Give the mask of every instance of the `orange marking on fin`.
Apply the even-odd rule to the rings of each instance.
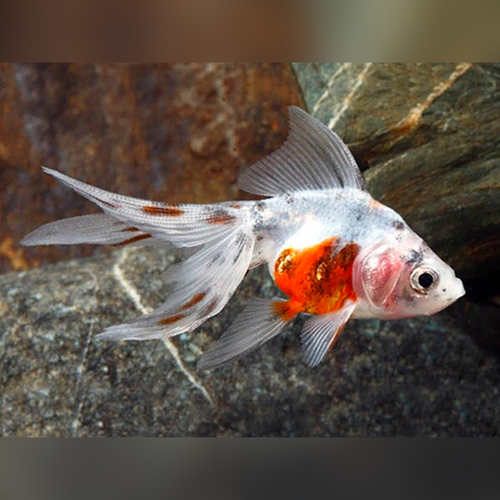
[[[134,243],[145,239],[151,238],[153,236],[150,234],[142,234],[128,239],[122,242],[113,244],[112,246],[121,246]]]
[[[227,224],[232,222],[236,220],[236,216],[232,215],[227,211],[223,209],[219,209],[214,212],[207,217],[206,222],[212,224]]]
[[[217,298],[214,298],[203,310],[203,315],[207,315],[211,313],[212,313],[216,306],[218,301]]]
[[[356,301],[357,299],[353,289],[352,278],[352,267],[355,259],[359,252],[359,247],[355,242],[350,242],[342,246],[339,240],[330,238],[317,245],[299,250],[291,248],[285,249],[277,259],[274,268],[274,276],[277,286],[290,297],[291,301],[300,304],[302,311],[313,314],[322,314],[340,309],[347,300]]]
[[[149,205],[142,207],[142,211],[152,215],[165,216],[180,216],[184,214],[184,210],[172,205],[172,206],[163,207],[159,206]]]
[[[207,294],[207,292],[202,292],[193,296],[193,298],[183,306],[182,305],[181,310],[189,309],[190,308],[202,301],[203,299]]]
[[[139,229],[134,227],[128,227],[123,229],[122,228],[121,232],[132,232],[139,231]]]
[[[162,326],[169,325],[178,321],[184,318],[186,316],[183,314],[178,314],[173,316],[162,319],[156,323],[160,326]]]
[[[272,303],[273,311],[285,321],[290,321],[294,316],[303,311],[302,305],[296,301],[290,300],[285,302],[277,301]]]

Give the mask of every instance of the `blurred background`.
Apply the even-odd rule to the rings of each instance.
[[[107,250],[94,246],[64,246],[25,248],[17,244],[23,236],[41,224],[61,218],[98,211],[91,203],[66,189],[42,172],[41,166],[49,167],[105,189],[147,199],[173,202],[208,203],[244,197],[235,186],[238,171],[279,146],[287,134],[287,105],[305,106],[291,66],[287,63],[219,63],[115,64],[19,64],[2,63],[0,67],[0,183],[2,190],[0,201],[0,273],[23,270],[60,260],[92,255]]]

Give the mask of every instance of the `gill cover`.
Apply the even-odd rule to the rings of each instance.
[[[361,253],[355,261],[353,272],[353,279],[354,289],[357,296],[365,299],[374,307],[379,308],[385,305],[386,301],[392,293],[398,281],[403,264],[398,256],[390,246],[383,244],[371,249],[366,253]]]

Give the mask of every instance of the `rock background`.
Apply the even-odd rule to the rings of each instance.
[[[298,336],[300,320],[279,337],[230,367],[198,374],[195,364],[202,351],[220,335],[251,296],[273,295],[273,286],[263,268],[251,271],[229,304],[220,314],[193,333],[179,336],[170,342],[106,343],[93,340],[93,335],[112,324],[126,321],[159,304],[166,293],[160,274],[176,257],[172,252],[149,249],[126,249],[0,277],[0,435],[9,436],[498,436],[500,428],[498,306],[463,300],[436,316],[400,321],[350,321],[331,356],[315,370],[301,363]],[[498,123],[495,65],[306,65],[294,65],[308,107],[345,137],[365,170],[371,188],[378,198],[402,212],[423,237],[441,248],[473,285],[485,288],[498,269],[494,267],[496,252],[476,245],[478,240],[496,241],[498,233],[496,214],[488,210],[498,201],[492,194],[498,174],[498,151],[493,133]],[[475,231],[475,223],[483,228],[467,241],[458,241],[454,231]],[[463,248],[480,249],[464,260]],[[403,181],[403,169],[408,169],[409,181]],[[57,207],[48,219],[57,219]],[[442,230],[451,223],[453,231]]]
[[[161,341],[117,343],[98,342],[91,337],[109,325],[136,317],[140,312],[119,274],[138,292],[142,305],[156,306],[165,294],[160,272],[172,261],[172,254],[150,250],[126,250],[105,256],[82,259],[0,278],[2,350],[2,369],[0,373],[2,411],[0,434],[13,436],[425,436],[497,436],[500,431],[499,363],[497,357],[479,346],[460,327],[460,322],[444,312],[431,318],[389,322],[371,321],[350,321],[334,351],[316,370],[302,364],[298,339],[299,322],[281,336],[235,364],[216,371],[197,373],[195,360],[224,329],[251,296],[272,294],[272,286],[263,269],[252,271],[224,311],[193,333],[174,338],[172,343],[194,381],[190,381],[171,355],[171,349]]]
[[[238,198],[239,192],[235,185],[238,171],[279,146],[287,134],[286,107],[291,104],[303,105],[299,89],[289,64],[226,63],[220,64],[5,64],[0,64],[0,182],[2,189],[0,200],[0,273],[27,268],[61,260],[103,252],[96,246],[21,248],[16,244],[27,233],[36,227],[57,218],[95,211],[90,203],[65,189],[41,171],[42,164],[101,187],[138,197],[176,202],[206,203]]]

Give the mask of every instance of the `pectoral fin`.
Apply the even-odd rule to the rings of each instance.
[[[338,339],[344,327],[355,308],[354,302],[349,302],[339,310],[329,313],[312,317],[305,322],[301,337],[302,346],[305,360],[309,367],[315,366],[319,364],[327,352],[331,349]]]

